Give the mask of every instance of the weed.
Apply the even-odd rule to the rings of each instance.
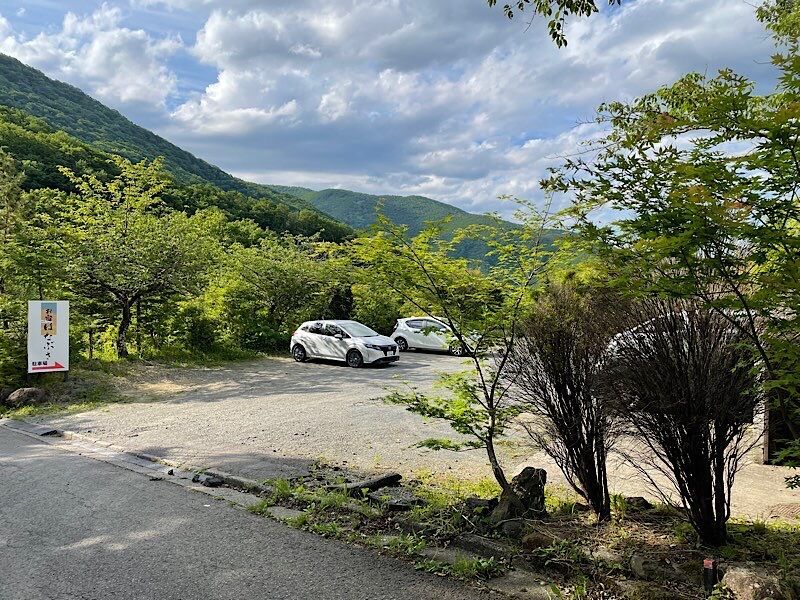
[[[428,438],[417,443],[416,448],[423,448],[433,450],[444,450],[457,451],[462,449],[462,444],[453,441],[445,438]]]
[[[502,575],[505,571],[505,565],[493,557],[489,558],[479,558],[457,557],[453,564],[450,564],[435,560],[427,559],[415,563],[415,568],[429,573],[444,574],[453,576],[462,579],[488,579]]]
[[[250,505],[246,508],[251,513],[263,516],[269,514],[269,509],[275,505],[271,498],[267,498],[255,503]]]
[[[624,495],[620,494],[612,494],[610,500],[611,510],[614,517],[617,522],[624,522],[628,509],[628,502]]]
[[[341,536],[342,531],[340,526],[338,523],[331,521],[332,522],[316,523],[311,523],[306,526],[308,530],[324,537],[336,538]]]
[[[284,522],[290,526],[295,528],[302,529],[308,526],[310,518],[309,514],[305,512],[297,516],[285,519]]]

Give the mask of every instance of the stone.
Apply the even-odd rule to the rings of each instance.
[[[276,519],[281,521],[296,518],[304,514],[304,511],[289,508],[278,506],[268,507],[267,511],[269,515]]]
[[[630,568],[633,574],[639,579],[650,581],[661,581],[665,580],[670,581],[675,579],[681,575],[677,568],[667,560],[650,558],[642,555],[635,554],[631,556],[630,564]]]
[[[514,552],[512,548],[497,540],[470,533],[466,533],[458,536],[451,544],[461,549],[486,558],[493,558],[500,560],[509,558]]]
[[[492,512],[497,505],[499,501],[497,498],[486,499],[475,497],[469,497],[464,501],[465,508],[465,512],[472,514],[487,515]]]
[[[655,586],[653,583],[647,583],[638,581],[626,580],[616,581],[616,585],[621,593],[621,598],[627,600],[675,600],[675,591]]]
[[[521,507],[516,504],[506,492],[502,492],[498,505],[491,514],[491,522],[498,523],[509,519],[530,516],[546,514],[544,489],[546,482],[547,474],[545,470],[532,467],[525,467],[521,473],[514,477],[510,483],[513,494],[519,499]]]
[[[369,499],[386,506],[389,511],[406,511],[410,510],[415,506],[422,504],[422,500],[414,495],[411,491],[403,487],[390,487],[372,492],[366,495]]]
[[[555,536],[539,531],[535,531],[528,534],[522,538],[522,546],[525,551],[530,552],[538,549],[552,546],[556,540]]]
[[[640,496],[636,496],[634,497],[626,497],[626,505],[629,510],[638,511],[642,511],[652,509],[653,507],[652,503],[645,498]]]
[[[223,485],[224,481],[220,477],[212,476],[208,476],[201,480],[202,485],[208,487],[219,487]]]
[[[342,484],[336,484],[325,486],[330,490],[342,490],[352,496],[359,496],[363,495],[363,490],[372,491],[378,490],[384,487],[393,486],[398,484],[403,477],[398,473],[389,473],[389,474],[374,478],[365,480]]]
[[[505,536],[512,539],[519,539],[524,536],[526,529],[524,521],[517,519],[502,522],[500,526],[500,532]]]
[[[593,550],[590,555],[594,560],[602,562],[608,565],[621,565],[625,563],[625,559],[624,554],[619,551],[604,546],[600,546]]]
[[[732,591],[737,600],[782,600],[786,598],[781,589],[779,578],[777,572],[752,565],[732,565],[727,568],[722,580],[723,584]]]
[[[6,405],[13,408],[17,408],[29,405],[39,405],[45,403],[47,399],[47,395],[45,391],[39,388],[20,388],[10,394],[7,398],[5,402]]]
[[[552,600],[556,597],[553,593],[553,587],[546,579],[537,573],[522,569],[513,569],[500,577],[491,579],[484,584],[491,589],[502,593],[509,597],[524,600]]]

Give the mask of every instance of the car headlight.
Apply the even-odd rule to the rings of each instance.
[[[373,344],[368,343],[364,345],[368,348],[376,350],[380,350],[382,349],[380,346]]]

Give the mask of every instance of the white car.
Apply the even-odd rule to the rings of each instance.
[[[464,346],[454,339],[451,328],[442,320],[427,317],[415,317],[398,319],[391,337],[397,344],[401,352],[411,349],[447,351],[456,356],[462,356],[466,354]]]
[[[295,360],[301,362],[314,358],[344,361],[351,367],[360,367],[365,364],[381,364],[399,361],[399,352],[397,344],[391,339],[358,322],[347,320],[320,320],[304,322],[291,337],[290,350]]]

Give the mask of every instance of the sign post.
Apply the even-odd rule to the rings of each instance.
[[[69,368],[69,301],[28,301],[28,373],[59,372],[67,372]]]

